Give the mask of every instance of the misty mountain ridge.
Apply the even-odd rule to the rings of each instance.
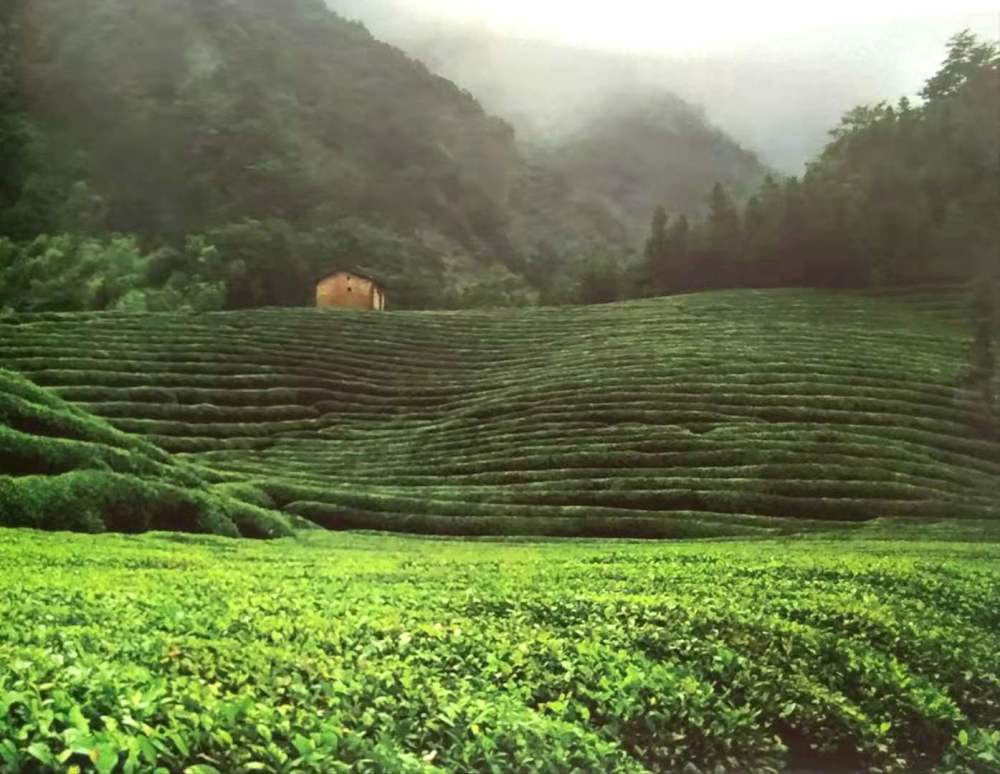
[[[9,5],[0,16],[3,133],[7,154],[0,197],[0,234],[22,243],[58,233],[99,240],[110,234],[134,235],[135,243],[113,271],[78,277],[75,285],[104,287],[93,299],[67,289],[60,305],[115,304],[126,288],[152,281],[156,294],[128,302],[157,307],[191,295],[191,280],[198,277],[197,297],[216,299],[221,285],[226,307],[305,303],[311,277],[335,264],[361,265],[394,288],[393,303],[407,307],[526,303],[535,297],[524,272],[537,253],[557,253],[563,266],[588,252],[624,256],[642,246],[652,211],[662,201],[678,211],[700,214],[712,183],[722,180],[739,195],[757,183],[762,167],[693,108],[671,94],[578,90],[562,99],[540,92],[538,100],[555,106],[562,133],[489,114],[466,82],[455,82],[313,0],[275,4],[261,0],[186,2],[101,0],[73,12],[54,0]],[[104,247],[63,240],[60,261],[80,267],[73,255]],[[18,274],[13,288],[66,273],[53,267],[45,278]],[[148,280],[140,276],[151,261],[157,266]],[[36,249],[48,255],[55,241]]]
[[[646,237],[653,208],[663,203],[673,212],[701,218],[707,211],[707,193],[719,181],[741,201],[759,185],[768,168],[752,153],[710,122],[704,108],[641,76],[636,59],[606,59],[589,52],[521,40],[456,36],[451,30],[428,27],[428,38],[393,41],[437,72],[475,95],[489,112],[501,116],[515,128],[518,146],[527,165],[515,183],[516,198],[511,212],[514,242],[529,253],[541,244],[572,252],[609,248],[630,250],[638,248]],[[552,177],[544,200],[533,199],[530,192],[540,177]]]
[[[853,107],[905,95],[916,97],[927,74],[940,65],[942,48],[952,33],[965,28],[990,40],[998,34],[995,14],[954,12],[820,27],[732,48],[693,55],[673,53],[667,40],[659,52],[597,49],[536,37],[524,37],[427,11],[414,0],[328,0],[331,6],[348,17],[362,20],[375,34],[413,54],[433,70],[473,91],[489,111],[503,116],[515,125],[521,138],[560,137],[576,128],[581,107],[601,102],[604,96],[626,92],[653,94],[668,92],[704,109],[706,118],[782,173],[801,174],[806,161],[816,155],[828,141],[829,130]]]
[[[741,147],[723,132],[707,123],[703,111],[666,92],[665,93],[611,92],[588,113],[581,113],[580,127],[560,141],[554,141],[541,153],[555,169],[573,180],[579,188],[604,198],[617,212],[634,236],[643,237],[648,233],[650,202],[664,205],[671,211],[699,217],[707,212],[707,182],[722,184],[739,199],[745,199],[761,182],[766,170],[755,154]]]
[[[299,0],[278,4],[262,0],[186,2],[101,0],[71,11],[63,3],[40,0],[9,6],[0,17],[0,34],[5,50],[0,110],[9,126],[0,195],[0,234],[26,241],[43,234],[135,234],[143,248],[182,250],[157,274],[160,278],[203,273],[203,260],[186,247],[194,234],[203,237],[222,253],[222,266],[209,279],[227,285],[227,306],[303,303],[311,276],[335,263],[362,263],[396,287],[397,305],[439,304],[486,274],[514,279],[507,268],[515,256],[504,226],[510,169],[518,156],[510,126],[487,114],[473,97],[395,48],[375,39],[360,25],[332,14],[320,0]]]

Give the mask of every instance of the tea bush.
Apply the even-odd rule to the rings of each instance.
[[[0,370],[0,526],[91,532],[105,531],[140,532],[151,529],[202,532],[224,535],[269,538],[291,535],[292,531],[288,518],[270,508],[266,494],[249,484],[227,488],[219,476],[189,463],[179,462],[149,442],[120,431],[74,407],[12,372]]]
[[[964,380],[971,331],[962,290],[873,293],[798,290],[704,293],[597,307],[433,313],[365,313],[303,309],[271,309],[205,314],[37,314],[0,317],[0,365],[14,369],[76,407],[74,418],[46,403],[27,408],[0,396],[0,407],[19,406],[8,426],[32,435],[9,464],[13,474],[53,474],[85,467],[140,477],[165,475],[151,461],[216,484],[246,484],[280,510],[328,527],[437,533],[675,537],[846,530],[916,519],[978,522],[1000,518],[1000,441],[982,433],[981,408]],[[0,435],[0,448],[10,449],[9,433]]]
[[[798,770],[990,772],[1000,769],[1000,543],[952,544],[803,539],[696,543],[455,541],[317,532],[266,543],[188,536],[60,536],[0,530],[0,771],[217,771],[611,771],[770,772]]]

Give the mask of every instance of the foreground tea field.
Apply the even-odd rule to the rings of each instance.
[[[732,771],[831,770],[987,772],[1000,767],[1000,545],[811,540],[660,544],[619,542],[520,543],[464,542],[318,532],[266,543],[183,536],[76,536],[0,530],[0,771],[72,768],[101,771],[379,771]]]
[[[445,534],[524,534],[667,537],[772,534],[809,529],[852,528],[875,519],[994,520],[1000,515],[1000,443],[987,439],[975,394],[964,383],[970,334],[966,296],[947,290],[875,294],[786,290],[708,293],[597,307],[451,313],[356,313],[285,309],[197,315],[53,315],[0,317],[0,367],[16,370],[54,395],[171,454],[173,464],[188,466],[217,491],[270,513],[249,519],[253,533],[278,534],[281,518],[302,518],[331,529],[366,528]],[[33,474],[30,464],[8,472],[0,462],[0,476]]]

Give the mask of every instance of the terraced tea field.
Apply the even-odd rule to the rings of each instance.
[[[909,522],[993,524],[1000,513],[1000,443],[986,439],[974,394],[963,386],[970,332],[962,293],[929,291],[880,295],[802,291],[708,293],[599,307],[451,313],[366,313],[272,310],[195,315],[52,315],[0,317],[0,367],[16,370],[54,395],[171,455],[171,464],[195,471],[213,493],[224,492],[281,519],[275,511],[333,529],[362,528],[449,534],[525,534],[668,537],[764,534]],[[26,475],[32,466],[4,470],[0,474]]]
[[[0,529],[0,771],[190,772],[667,772],[996,772],[1000,763],[1000,546],[807,539],[656,543],[569,541],[522,543],[314,533],[266,543],[187,536],[54,535]]]
[[[0,525],[56,530],[141,532],[149,529],[214,533],[234,537],[275,537],[291,535],[297,520],[271,510],[260,494],[242,485],[222,483],[218,474],[178,460],[142,438],[123,433],[13,373],[0,369]]]

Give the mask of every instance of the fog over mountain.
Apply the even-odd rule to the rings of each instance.
[[[474,2],[459,4],[440,0],[328,0],[336,11],[365,23],[377,36],[401,47],[477,96],[487,109],[512,121],[523,140],[545,143],[573,134],[596,108],[617,98],[669,91],[703,108],[708,119],[780,171],[794,173],[825,144],[829,130],[852,106],[916,94],[941,61],[948,38],[966,27],[987,40],[1000,35],[1000,16],[975,5],[918,3],[895,7],[891,2],[865,11],[852,3],[818,17],[811,11],[781,8],[781,13],[707,10],[675,12],[648,11],[628,0],[618,4],[605,25],[591,4],[564,10],[565,24],[558,23],[559,3],[507,3],[503,12]]]

